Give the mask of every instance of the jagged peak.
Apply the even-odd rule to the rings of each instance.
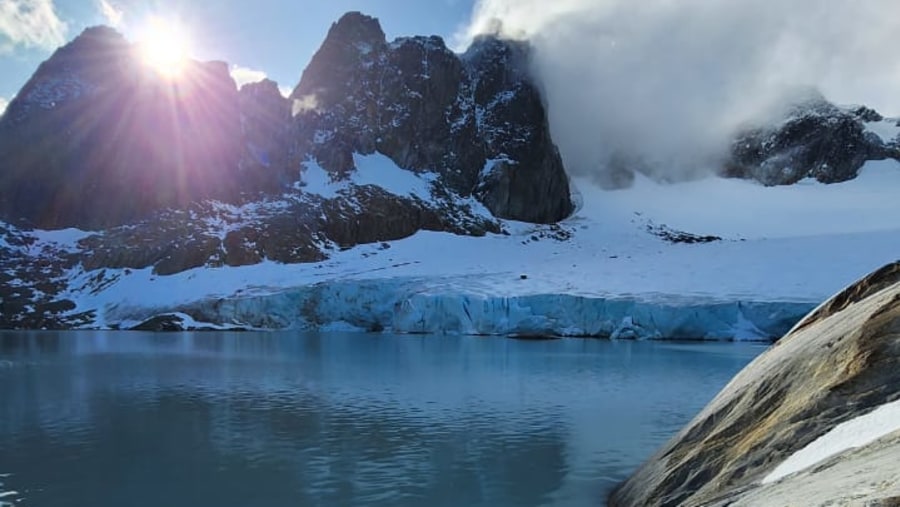
[[[281,93],[277,82],[268,78],[265,78],[257,82],[247,83],[240,87],[240,91],[242,94],[261,95],[267,95],[276,94],[280,97]]]
[[[395,49],[407,45],[415,45],[420,46],[429,51],[440,51],[438,52],[450,51],[442,37],[435,35],[428,36],[413,36],[399,37],[393,40],[390,45],[392,49]]]
[[[86,28],[76,37],[57,51],[57,55],[69,55],[75,53],[105,51],[119,51],[127,49],[131,47],[131,43],[119,32],[114,28],[104,25],[99,25]]]
[[[475,37],[467,49],[462,55],[464,59],[473,59],[485,55],[514,55],[526,57],[531,53],[531,44],[526,40],[510,38],[495,34],[482,34]]]
[[[357,11],[352,11],[344,14],[337,22],[333,23],[327,35],[323,45],[333,41],[340,41],[346,43],[360,43],[378,45],[386,44],[386,37],[378,19],[374,17],[366,15]]]
[[[513,39],[493,34],[483,34],[475,37],[467,49],[461,56],[462,61],[470,68],[482,70],[491,67],[503,66],[507,71],[520,72],[527,71],[532,49],[531,44],[526,40]]]

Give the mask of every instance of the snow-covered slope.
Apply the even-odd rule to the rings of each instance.
[[[585,179],[575,181],[583,205],[571,219],[549,227],[505,221],[506,234],[468,237],[425,231],[399,241],[360,246],[333,254],[326,262],[287,265],[270,262],[241,267],[199,268],[168,276],[157,276],[149,269],[74,273],[66,297],[78,303],[75,312],[96,311],[96,326],[128,326],[160,313],[181,311],[201,321],[264,328],[322,328],[345,327],[402,332],[696,338],[759,338],[779,336],[810,309],[853,280],[898,256],[900,249],[900,201],[895,196],[900,184],[900,163],[893,161],[869,162],[856,180],[829,186],[808,180],[789,187],[765,187],[749,181],[712,178],[665,186],[640,177],[632,189],[606,192]],[[710,235],[700,243],[666,241],[663,236],[680,241]]]

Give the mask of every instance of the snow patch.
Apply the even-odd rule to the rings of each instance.
[[[78,250],[77,243],[82,240],[97,233],[86,231],[74,228],[57,230],[36,230],[28,231],[28,234],[36,238],[38,242],[45,243],[54,243],[58,248],[69,251]]]
[[[886,144],[897,141],[900,134],[900,120],[894,119],[883,119],[885,120],[874,122],[868,122],[864,123],[866,131],[874,133]]]
[[[789,475],[806,469],[831,457],[849,450],[865,446],[891,433],[900,430],[900,400],[880,406],[871,412],[840,424],[799,451],[790,456],[773,471],[762,480],[763,484],[771,483]]]
[[[370,185],[377,186],[392,194],[404,197],[417,197],[423,200],[430,200],[432,184],[438,179],[438,175],[432,172],[418,173],[400,168],[390,158],[378,153],[368,155],[353,154],[355,169],[347,179],[334,180],[329,172],[324,169],[313,159],[306,160],[306,169],[303,175],[303,186],[299,187],[305,192],[319,195],[325,198],[334,198],[350,189],[351,185],[361,186]]]

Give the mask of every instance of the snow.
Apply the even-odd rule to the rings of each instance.
[[[391,159],[379,153],[368,155],[353,154],[355,169],[348,179],[333,181],[331,175],[314,160],[307,160],[305,164],[306,168],[302,178],[305,185],[300,188],[305,192],[319,195],[325,198],[334,198],[346,191],[353,185],[359,186],[370,185],[378,186],[393,194],[401,196],[414,196],[426,200],[430,199],[432,182],[436,180],[437,175],[433,173],[427,173],[419,174],[399,168]]]
[[[517,162],[506,157],[499,157],[501,158],[489,159],[487,160],[479,174],[479,179],[484,180],[488,178],[493,172],[497,166],[499,164],[503,163],[509,165],[517,165]]]
[[[830,186],[811,181],[788,187],[765,187],[748,181],[713,178],[665,186],[640,177],[632,189],[605,192],[587,179],[575,180],[582,206],[575,216],[555,227],[504,221],[505,234],[470,237],[426,231],[387,244],[361,245],[314,264],[284,265],[268,261],[252,266],[195,269],[170,276],[156,276],[149,270],[106,270],[109,285],[94,292],[93,273],[74,273],[76,280],[67,296],[77,303],[79,311],[97,309],[99,326],[180,310],[207,321],[264,328],[321,329],[330,325],[412,332],[487,334],[541,333],[652,338],[760,339],[780,334],[820,302],[863,275],[897,258],[900,247],[900,201],[894,197],[900,182],[900,162],[869,162],[856,180]],[[430,178],[396,168],[385,156],[357,157],[358,169],[351,179],[356,184],[375,184],[399,195],[427,195]],[[692,233],[720,235],[725,240],[703,244],[671,244],[647,232],[650,223]],[[311,162],[307,167],[304,190],[332,197],[350,184],[329,182],[326,172]]]
[[[849,450],[865,446],[889,434],[900,430],[900,400],[881,406],[869,413],[845,422],[836,426],[831,430],[785,460],[776,469],[763,479],[762,484],[775,482],[789,475],[808,468],[829,458]]]
[[[867,131],[871,132],[879,136],[884,143],[890,143],[898,140],[898,136],[900,136],[900,126],[897,125],[900,120],[894,119],[883,119],[885,120],[874,122],[867,122],[864,124]]]
[[[69,251],[75,251],[79,248],[76,243],[96,233],[73,228],[49,231],[43,230],[33,230],[28,233],[37,239],[39,243],[53,243],[58,249]]]

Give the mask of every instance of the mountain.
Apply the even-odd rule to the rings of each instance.
[[[566,218],[572,211],[567,179],[558,150],[551,140],[546,114],[539,91],[528,75],[528,44],[486,36],[476,39],[464,55],[455,55],[438,36],[403,38],[388,43],[376,19],[352,12],[334,24],[291,95],[299,109],[297,117],[305,138],[317,141],[309,149],[320,165],[330,172],[341,174],[353,169],[351,153],[383,153],[401,167],[418,172],[434,171],[451,191],[464,196],[474,194],[496,217],[538,223],[552,223]]]
[[[245,183],[239,177],[241,130],[237,91],[225,63],[192,63],[177,83],[169,82],[143,66],[130,43],[109,27],[90,28],[43,63],[10,104],[0,123],[0,214],[5,220],[47,228],[78,227],[93,229],[130,222],[159,209],[185,206],[202,199],[236,199]]]
[[[44,228],[77,227],[95,229],[131,223],[163,210],[178,209],[209,199],[235,204],[281,194],[301,179],[305,162],[314,161],[338,179],[346,179],[355,168],[353,155],[384,154],[399,167],[420,174],[436,174],[438,186],[463,198],[474,195],[498,217],[544,223],[559,221],[572,213],[568,182],[559,154],[552,141],[541,96],[527,74],[528,45],[485,36],[463,56],[455,55],[436,37],[403,38],[388,44],[376,19],[351,12],[334,24],[289,101],[280,97],[272,83],[253,84],[238,92],[224,62],[193,63],[176,82],[143,68],[132,46],[113,30],[104,27],[90,28],[44,63],[9,106],[0,123],[0,215],[4,220]],[[84,199],[88,195],[103,195],[104,199]]]
[[[58,286],[26,290],[18,283],[44,284],[49,273],[22,273],[32,253],[15,248],[19,230],[76,228],[101,232],[85,239],[78,252],[50,252],[46,255],[56,274],[79,266],[88,270],[151,268],[161,276],[203,266],[238,266],[264,262],[299,263],[324,261],[334,252],[356,245],[396,240],[426,229],[474,236],[501,232],[500,218],[540,223],[558,222],[573,212],[568,180],[558,151],[551,138],[541,95],[527,72],[528,44],[483,36],[462,56],[449,51],[440,37],[403,38],[388,43],[377,19],[349,12],[334,24],[290,98],[283,98],[271,80],[237,89],[224,62],[191,62],[180,79],[168,79],[143,66],[134,46],[109,27],[89,28],[43,63],[0,118],[0,219],[8,223],[9,245],[1,263],[7,270],[2,303],[7,326],[29,310],[38,315],[29,325],[55,325],[53,318],[44,318],[39,293],[51,301]]]
[[[805,178],[812,178],[824,183],[835,183],[855,178],[863,164],[869,160],[900,159],[900,121],[886,119],[875,111],[866,107],[840,108],[830,103],[819,94],[815,93],[791,105],[780,120],[768,125],[748,127],[739,134],[732,144],[730,156],[722,173],[727,176],[752,179],[767,185],[786,185],[795,183]]]
[[[778,193],[747,181],[717,178],[663,185],[631,173],[632,189],[600,192],[590,180],[569,180],[552,137],[540,89],[529,73],[529,43],[481,35],[462,55],[450,51],[439,37],[404,37],[388,42],[376,18],[349,12],[335,23],[288,98],[269,80],[237,88],[223,62],[191,62],[180,80],[166,79],[142,65],[132,45],[111,28],[90,28],[43,63],[0,118],[0,328],[135,327],[217,326],[248,328],[351,329],[490,334],[765,339],[777,336],[840,285],[895,256],[893,197],[884,194],[895,185],[893,161],[874,161],[896,153],[896,124],[866,109],[847,110],[824,103],[801,107],[776,124],[748,128],[736,147],[728,175],[778,184],[815,175],[810,167],[841,167],[822,181],[852,180],[829,186],[791,186]],[[853,140],[854,150],[837,149]]]

